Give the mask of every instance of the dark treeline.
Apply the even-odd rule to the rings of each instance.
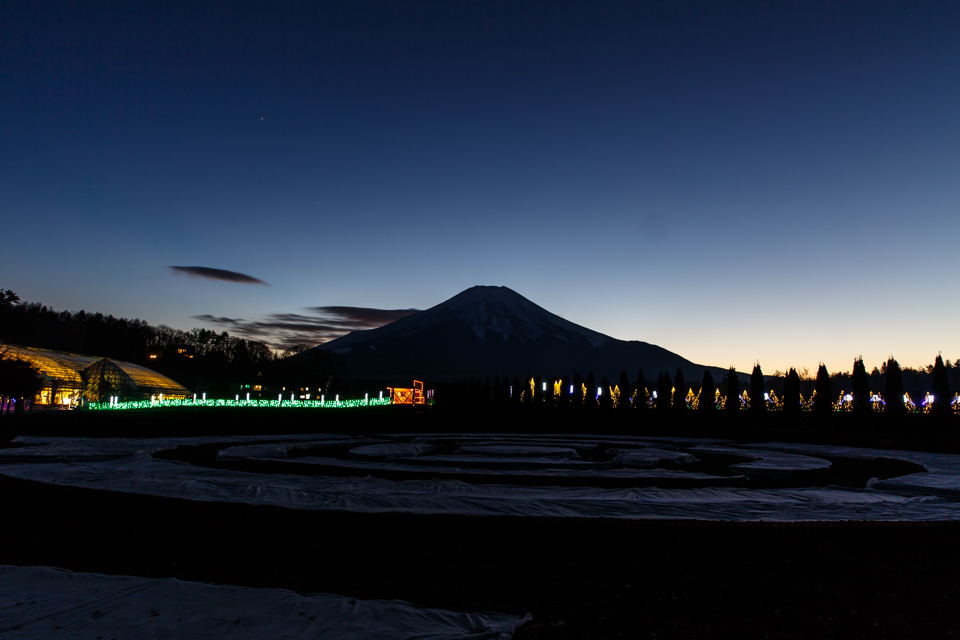
[[[923,369],[902,369],[893,357],[868,374],[861,358],[855,360],[852,373],[830,374],[822,364],[814,377],[794,369],[772,376],[764,376],[759,364],[754,367],[747,384],[741,384],[741,378],[733,368],[716,384],[707,369],[699,383],[688,384],[681,369],[672,374],[660,371],[655,382],[648,382],[642,370],[631,380],[625,370],[616,382],[596,381],[593,374],[546,378],[537,376],[509,379],[498,377],[437,385],[436,400],[437,407],[455,409],[512,409],[533,408],[588,412],[615,410],[622,413],[661,415],[683,412],[779,412],[798,415],[804,413],[819,415],[835,413],[871,414],[930,413],[959,413],[960,405],[956,393],[960,385],[960,363],[945,361],[938,355],[935,363]]]
[[[197,393],[207,392],[212,397],[227,397],[233,384],[254,384],[274,388],[306,386],[329,389],[344,371],[343,362],[336,354],[308,349],[302,345],[281,353],[275,352],[264,342],[231,336],[227,333],[198,328],[185,331],[161,325],[154,326],[140,319],[118,318],[100,313],[56,311],[38,303],[21,302],[15,292],[0,290],[0,343],[41,348],[107,358],[143,365],[164,374]]]

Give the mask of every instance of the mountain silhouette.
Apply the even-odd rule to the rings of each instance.
[[[355,331],[315,348],[339,353],[345,359],[350,377],[402,381],[416,378],[431,381],[448,381],[486,377],[559,376],[592,371],[597,378],[617,379],[622,370],[636,371],[642,368],[649,374],[682,368],[698,379],[703,367],[656,345],[638,341],[622,341],[578,325],[553,314],[506,287],[475,286],[431,308],[375,329]],[[722,375],[722,369],[708,367]]]

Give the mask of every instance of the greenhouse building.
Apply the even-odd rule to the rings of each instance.
[[[161,374],[142,366],[126,362],[36,348],[10,345],[0,345],[0,352],[6,356],[26,361],[40,371],[45,385],[37,399],[38,404],[76,406],[84,401],[97,402],[106,402],[115,395],[119,401],[149,399],[153,396],[163,395],[165,399],[181,399],[189,397],[189,391],[177,382]]]

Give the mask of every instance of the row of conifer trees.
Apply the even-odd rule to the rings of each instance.
[[[779,397],[768,386],[759,364],[755,365],[747,384],[742,389],[740,378],[734,368],[730,368],[718,387],[709,369],[704,371],[697,394],[687,384],[679,367],[672,378],[669,373],[659,372],[656,384],[648,384],[642,368],[633,383],[624,369],[615,385],[604,378],[597,383],[591,371],[584,380],[578,372],[572,377],[543,378],[537,375],[521,378],[462,382],[437,386],[437,405],[457,407],[496,406],[548,406],[589,410],[644,411],[767,411],[828,413],[838,411],[862,414],[873,412],[901,414],[913,411],[944,414],[960,412],[960,398],[951,393],[946,369],[942,357],[938,355],[932,370],[932,392],[917,404],[905,393],[901,367],[893,357],[885,365],[884,388],[871,390],[869,377],[861,357],[855,360],[850,378],[851,390],[834,389],[830,375],[823,363],[819,366],[811,394],[805,398],[801,392],[802,382],[797,370],[791,367],[783,379],[782,393]]]

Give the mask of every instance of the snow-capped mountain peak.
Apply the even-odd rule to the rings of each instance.
[[[360,378],[403,380],[410,379],[452,380],[496,376],[555,375],[594,372],[597,377],[618,376],[623,369],[634,375],[640,367],[650,372],[673,371],[682,366],[693,372],[697,365],[663,348],[643,342],[618,340],[561,318],[506,287],[475,286],[433,307],[375,329],[356,331],[321,345],[319,349],[336,352],[344,359],[349,375]]]
[[[325,348],[345,348],[359,342],[374,339],[387,339],[427,329],[442,323],[457,322],[465,324],[481,341],[518,339],[523,342],[537,341],[545,333],[565,342],[593,347],[599,346],[614,339],[566,320],[542,308],[509,288],[501,286],[475,286],[431,308],[377,329],[354,332],[325,344]]]

